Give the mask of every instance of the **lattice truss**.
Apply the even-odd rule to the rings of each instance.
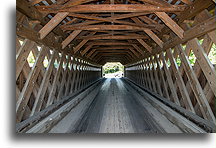
[[[17,123],[27,118],[57,102],[64,98],[64,97],[69,96],[84,88],[91,83],[96,80],[100,77],[100,67],[95,66],[85,61],[78,58],[74,58],[72,55],[59,52],[51,49],[45,46],[40,46],[36,43],[27,39],[23,40],[16,36],[16,47],[17,51],[16,58],[16,98],[17,102],[16,107],[17,119]]]
[[[215,31],[207,33],[199,38],[195,38],[191,39],[183,44],[179,44],[172,48],[169,48],[165,51],[147,57],[140,61],[134,64],[127,66],[126,71],[126,76],[134,81],[139,84],[152,91],[157,93],[162,96],[170,100],[176,104],[200,116],[205,119],[215,122],[215,112],[216,90],[215,55],[213,59],[210,60],[210,52],[215,52],[216,48],[215,46],[216,42],[215,35]],[[204,11],[196,16],[192,25],[193,26],[200,22],[210,19],[210,14],[206,11]],[[187,26],[188,30],[191,27]],[[214,65],[212,62],[214,59]]]

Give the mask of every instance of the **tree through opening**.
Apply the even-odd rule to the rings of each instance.
[[[107,62],[103,67],[103,77],[108,78],[119,78],[124,77],[124,66],[119,62]]]

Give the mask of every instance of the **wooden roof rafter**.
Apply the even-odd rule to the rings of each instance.
[[[98,5],[79,5],[67,8],[63,8],[62,10],[61,6],[37,6],[36,8],[42,13],[57,13],[61,12],[76,13],[90,13],[88,12],[94,13],[98,13],[109,12],[107,13],[115,12],[119,12],[123,13],[130,12],[150,12],[148,13],[157,12],[178,12],[185,11],[183,10],[187,7],[183,6],[178,6],[174,5],[170,7],[164,6],[165,7],[151,6],[147,6],[140,4],[133,5],[121,4],[109,5],[111,4],[102,4]]]
[[[95,49],[95,45],[88,45],[96,41],[110,42],[111,40],[121,44],[131,44],[130,49],[142,55],[154,53],[156,49],[160,50],[167,46],[163,38],[161,30],[168,29],[176,34],[180,39],[184,39],[185,32],[179,24],[186,16],[184,11],[189,11],[193,4],[195,9],[190,10],[193,12],[199,11],[198,7],[202,2],[198,0],[194,2],[190,0],[183,0],[179,1],[175,0],[135,0],[137,1],[129,0],[126,1],[122,0],[107,0],[103,1],[97,0],[68,0],[48,1],[49,6],[40,0],[32,0],[31,3],[40,13],[53,16],[51,19],[39,32],[41,39],[45,37],[56,28],[61,29],[65,32],[65,36],[63,37],[62,50],[68,46],[67,50],[77,55],[85,56],[89,55],[92,50]],[[214,2],[211,0],[207,0],[203,7],[205,7],[211,3],[209,1]],[[103,43],[99,43],[98,48],[103,48]],[[121,43],[124,39],[127,43]],[[130,41],[136,41],[135,45]],[[69,17],[71,19],[65,19]],[[164,35],[168,35],[166,32]],[[70,50],[73,45],[74,47]]]

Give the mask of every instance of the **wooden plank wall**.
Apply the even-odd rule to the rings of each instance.
[[[101,77],[101,68],[83,60],[74,57],[70,54],[51,49],[46,46],[40,46],[35,42],[28,39],[24,39],[17,36],[16,39],[16,119],[17,123],[22,121],[30,117],[43,110],[51,105],[56,103],[62,99],[63,97],[71,95],[81,90],[93,82],[97,80]]]
[[[182,44],[179,44],[171,48],[165,49],[141,60],[133,64],[127,65],[125,69],[125,73],[126,77],[130,79],[136,83],[164,97],[178,105],[192,112],[209,121],[213,121],[215,124],[215,112],[216,84],[215,65],[210,61],[209,56],[210,51],[215,49],[211,48],[216,45],[215,38],[215,30],[203,35],[203,34],[192,39],[188,40]],[[192,20],[193,24],[183,24],[185,29],[187,30],[199,23],[200,23],[209,18],[212,17],[207,10],[200,13]],[[192,53],[196,57],[193,59],[195,62],[190,61]],[[198,30],[197,34],[202,31],[203,30]],[[195,34],[197,32],[192,32]],[[176,37],[174,34],[172,36]]]

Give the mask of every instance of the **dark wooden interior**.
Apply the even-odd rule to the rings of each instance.
[[[22,125],[21,127],[27,127],[27,123],[33,125],[40,121],[49,114],[67,102],[67,97],[72,96],[81,92],[88,86],[100,80],[102,76],[102,66],[108,62],[119,62],[123,64],[125,68],[124,73],[125,78],[139,86],[144,88],[154,94],[164,98],[168,101],[167,106],[171,103],[175,105],[184,111],[186,118],[192,118],[188,113],[195,115],[201,119],[200,124],[203,129],[203,123],[215,125],[215,112],[216,80],[215,65],[209,57],[216,43],[215,0],[44,0],[17,0],[16,9],[16,119],[17,125]],[[30,65],[27,60],[30,53],[34,58],[34,64]],[[194,63],[191,63],[191,53],[195,58]],[[215,129],[211,129],[210,132],[215,132]],[[18,132],[23,131],[20,127]],[[44,61],[49,61],[45,65]],[[196,125],[200,126],[197,121]],[[41,115],[40,119],[37,115]]]

